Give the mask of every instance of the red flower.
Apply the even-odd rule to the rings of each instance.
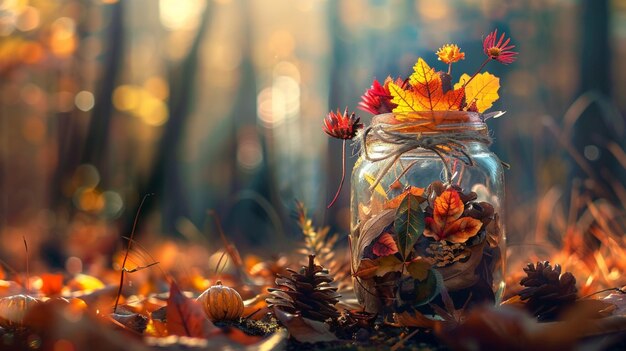
[[[387,77],[382,85],[375,79],[372,84],[371,88],[369,89],[362,95],[361,100],[358,105],[358,108],[364,111],[371,113],[375,115],[383,113],[390,113],[397,105],[391,102],[392,98],[388,87],[389,83],[393,81],[392,77]],[[398,86],[405,87],[405,81],[400,78],[397,78],[395,82]]]
[[[504,42],[505,36],[504,32],[500,37],[498,41],[497,36],[497,28],[485,38],[483,44],[483,50],[486,55],[490,58],[498,61],[504,64],[509,64],[515,61],[517,57],[515,56],[519,53],[511,51],[511,49],[515,48],[515,45],[508,45],[510,41],[510,38],[507,38]]]
[[[356,135],[358,129],[364,127],[360,122],[360,118],[355,115],[355,113],[348,114],[348,109],[346,108],[343,114],[338,110],[335,112],[331,111],[324,120],[323,127],[324,132],[330,136],[336,138],[343,140],[342,149],[342,175],[340,183],[336,193],[333,199],[327,208],[330,208],[337,200],[342,188],[345,178],[346,140],[353,139]]]
[[[360,123],[360,118],[355,115],[355,113],[348,114],[348,109],[346,108],[343,114],[338,110],[335,112],[331,111],[324,120],[323,129],[325,133],[332,137],[345,140],[349,139],[353,139],[356,135],[358,129],[364,126]]]

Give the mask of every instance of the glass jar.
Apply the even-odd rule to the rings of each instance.
[[[483,114],[463,111],[430,111],[409,113],[392,113],[375,116],[370,127],[363,131],[361,142],[361,154],[353,169],[351,187],[351,243],[354,284],[357,297],[368,312],[383,313],[415,309],[424,313],[434,313],[432,305],[442,305],[442,292],[446,291],[458,309],[467,303],[495,302],[501,298],[504,287],[505,234],[503,226],[502,205],[504,198],[504,180],[502,163],[489,149],[490,140]]]

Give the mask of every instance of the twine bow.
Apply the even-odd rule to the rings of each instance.
[[[374,189],[397,160],[405,153],[419,148],[432,151],[442,160],[446,174],[446,179],[449,182],[452,175],[450,167],[445,157],[457,159],[469,166],[473,166],[473,162],[472,157],[468,154],[464,143],[474,141],[484,143],[488,145],[492,142],[491,137],[483,131],[476,131],[468,130],[461,132],[453,132],[442,134],[425,134],[423,133],[411,134],[390,130],[380,125],[376,125],[368,127],[364,130],[360,139],[362,150],[366,159],[373,162],[386,161],[387,162],[380,170],[375,180],[369,189]],[[388,151],[383,152],[381,156],[377,157],[371,157],[368,143],[372,141],[380,141],[392,146]],[[399,129],[408,125],[398,125]]]

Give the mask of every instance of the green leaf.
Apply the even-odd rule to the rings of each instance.
[[[415,291],[416,297],[415,301],[413,302],[413,306],[420,306],[426,304],[430,302],[440,293],[443,286],[443,279],[440,273],[434,269],[428,269],[428,274],[425,280],[419,282],[416,287]]]
[[[399,251],[405,261],[419,237],[423,233],[425,226],[424,213],[420,206],[422,198],[411,194],[408,194],[401,202],[396,212],[394,223],[394,230],[398,237],[398,243]]]
[[[440,273],[432,268],[427,270],[425,279],[421,281],[410,276],[401,279],[398,283],[398,294],[400,306],[409,305],[416,307],[430,303],[435,297],[440,294],[443,287],[443,279]]]

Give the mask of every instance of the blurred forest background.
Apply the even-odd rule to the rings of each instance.
[[[324,210],[338,184],[340,173],[340,141],[330,140],[321,130],[321,122],[329,109],[355,108],[361,94],[371,85],[372,79],[409,74],[418,55],[437,67],[434,53],[443,43],[457,43],[468,56],[454,67],[456,72],[472,72],[482,61],[482,38],[495,28],[510,35],[520,56],[510,67],[491,63],[487,70],[501,77],[500,100],[494,108],[508,111],[506,116],[489,122],[495,137],[494,151],[513,167],[507,173],[507,226],[511,248],[534,241],[539,227],[548,229],[546,240],[559,241],[558,225],[545,227],[558,207],[575,217],[568,205],[572,195],[587,191],[608,202],[626,204],[626,162],[623,113],[626,108],[626,0],[450,0],[446,1],[408,0],[80,0],[0,0],[0,258],[22,267],[23,236],[29,239],[33,267],[68,267],[68,257],[80,258],[80,264],[103,260],[122,243],[119,237],[131,233],[133,218],[143,196],[151,192],[141,215],[138,241],[158,240],[162,235],[192,242],[200,237],[218,239],[210,209],[221,218],[226,232],[242,251],[278,252],[302,237],[291,215],[297,198],[306,204],[318,224],[328,224],[345,237],[349,228],[349,183],[333,209]],[[371,117],[360,111],[363,122],[369,123]]]

